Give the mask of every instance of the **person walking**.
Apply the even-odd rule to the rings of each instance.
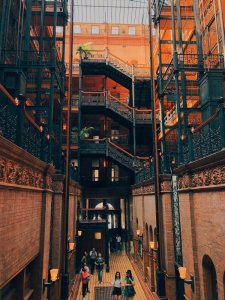
[[[89,257],[90,255],[90,260],[91,274],[92,274],[94,273],[95,263],[97,257],[97,253],[94,247],[90,252],[90,253]]]
[[[88,267],[84,266],[82,272],[81,271],[82,287],[82,295],[84,299],[88,291],[89,274],[87,271],[87,268]]]
[[[114,286],[112,294],[114,296],[114,300],[121,300],[122,291],[121,286],[122,284],[120,272],[116,272],[115,275],[115,277],[113,281],[112,282],[113,288]]]
[[[82,272],[84,269],[85,268],[87,269],[85,270],[89,273],[89,277],[87,279],[87,292],[90,293],[90,291],[88,287],[88,286],[90,279],[90,273],[89,268],[85,262],[84,265],[81,269],[80,273],[82,273]]]
[[[118,233],[116,236],[116,250],[118,253],[121,249],[121,237]]]
[[[135,283],[134,280],[134,276],[133,278],[131,270],[127,270],[126,275],[124,279],[125,285],[124,296],[125,296],[127,300],[129,299],[133,299],[133,298],[136,293],[134,287]]]
[[[104,265],[105,261],[101,254],[102,253],[99,253],[97,258],[95,262],[96,268],[98,275],[98,283],[101,284],[102,282],[102,278]]]

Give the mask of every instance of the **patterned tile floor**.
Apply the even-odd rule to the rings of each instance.
[[[84,300],[112,300],[113,298],[111,295],[111,282],[113,279],[116,271],[120,271],[123,279],[128,268],[131,270],[133,275],[135,278],[135,286],[136,294],[133,300],[150,300],[146,296],[144,292],[132,266],[126,254],[122,252],[119,254],[115,254],[111,255],[110,260],[110,272],[106,273],[104,269],[103,278],[103,283],[98,285],[96,270],[94,275],[92,275],[89,283],[89,287],[90,293],[89,292]],[[82,290],[80,285],[77,300],[83,300],[82,295]]]

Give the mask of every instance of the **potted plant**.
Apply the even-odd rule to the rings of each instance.
[[[81,129],[80,134],[80,139],[83,140],[86,138],[88,138],[90,136],[90,132],[95,129],[92,127],[85,127]],[[71,140],[72,144],[77,144],[78,142],[78,128],[76,127],[72,127],[71,132]]]
[[[86,42],[88,43],[80,44],[78,45],[76,49],[77,50],[76,54],[78,54],[79,52],[80,59],[88,59],[88,56],[92,55],[91,54],[91,52],[90,51],[95,49],[91,46],[92,44],[92,42]]]

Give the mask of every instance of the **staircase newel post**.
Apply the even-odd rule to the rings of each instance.
[[[105,90],[105,107],[108,108],[108,92],[109,91]]]
[[[108,65],[108,53],[109,55],[108,47],[106,47],[105,52],[106,65]]]

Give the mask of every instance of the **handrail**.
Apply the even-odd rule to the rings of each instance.
[[[132,109],[132,107],[131,107],[125,103],[124,103],[120,101],[115,97],[110,94],[108,95],[111,99],[112,98],[118,102],[125,107],[129,109]]]
[[[108,140],[109,144],[110,144],[114,147],[116,148],[122,152],[135,159],[136,158],[137,158],[141,160],[145,160],[150,158],[146,157],[135,156],[122,148],[112,142],[111,141],[109,137]]]
[[[24,107],[24,114],[28,121],[40,132],[42,132],[42,131],[38,125],[34,120],[25,109]]]
[[[199,131],[204,127],[207,125],[217,117],[219,113],[219,109],[217,108],[215,113],[209,118],[197,127],[195,129],[194,127],[193,133],[195,133]]]
[[[98,91],[94,92],[90,91],[90,92],[81,91],[82,94],[105,94],[105,91]]]
[[[18,103],[17,102],[10,94],[4,87],[1,83],[0,85],[0,89],[11,102],[16,106],[18,106]]]

